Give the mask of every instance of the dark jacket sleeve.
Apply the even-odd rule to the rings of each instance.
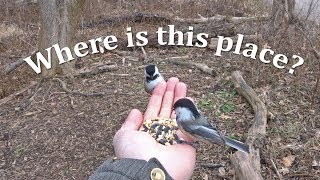
[[[89,178],[89,180],[146,180],[150,179],[155,180],[172,180],[172,179],[160,162],[155,158],[150,159],[148,162],[144,160],[132,159],[126,158],[122,159],[110,158],[100,165],[96,171]]]

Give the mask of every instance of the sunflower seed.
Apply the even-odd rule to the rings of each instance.
[[[177,135],[176,136],[176,132],[178,129],[175,119],[161,118],[156,118],[154,119],[149,119],[144,122],[140,130],[146,132],[152,136],[155,140],[161,144],[166,145],[170,145],[177,144],[178,141],[180,141]]]

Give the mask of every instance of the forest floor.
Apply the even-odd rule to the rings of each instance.
[[[278,179],[277,170],[284,179],[320,179],[320,93],[312,94],[316,83],[317,63],[307,51],[302,52],[296,47],[289,46],[279,35],[274,44],[267,44],[285,54],[299,53],[305,57],[305,62],[292,76],[287,69],[278,69],[270,64],[263,64],[259,59],[254,60],[230,53],[224,53],[221,57],[215,56],[213,50],[202,48],[175,47],[169,48],[144,48],[151,60],[145,63],[140,49],[127,51],[131,56],[123,61],[123,57],[110,51],[102,54],[89,55],[77,61],[77,69],[89,67],[99,63],[115,63],[119,66],[117,71],[101,73],[96,75],[76,78],[61,78],[68,83],[68,89],[85,93],[106,92],[110,94],[100,97],[88,97],[65,93],[57,82],[47,79],[43,81],[38,89],[34,86],[0,106],[0,179],[86,179],[107,157],[113,157],[112,138],[132,108],[136,108],[145,111],[149,96],[144,90],[142,82],[144,66],[151,63],[156,64],[165,78],[177,77],[188,85],[188,96],[193,98],[202,112],[220,129],[225,130],[227,134],[245,142],[249,128],[253,121],[254,113],[249,103],[241,95],[237,94],[230,79],[231,71],[240,70],[244,78],[266,105],[269,113],[266,143],[261,152],[261,168],[264,179]],[[39,26],[36,20],[20,26],[15,21],[3,20],[0,26],[0,71],[4,69],[6,65],[15,61],[22,56],[27,55],[36,44],[37,30]],[[229,158],[234,151],[230,148],[214,145],[200,144],[197,150],[197,159],[196,168],[192,179],[233,179],[235,173]],[[26,64],[9,74],[0,76],[0,98],[4,98],[28,86],[33,82],[39,82],[41,78]],[[186,56],[188,60],[205,64],[217,71],[215,76],[206,74],[195,68],[189,68],[168,63],[168,58]],[[126,32],[122,26],[113,31],[100,25],[100,27],[79,30],[78,42],[118,32]],[[153,30],[159,26],[142,23],[125,24],[138,30]],[[223,164],[224,168],[214,169],[199,166],[206,163]],[[293,46],[301,41],[293,38],[289,42]],[[297,33],[292,29],[289,37],[297,37]],[[245,29],[248,24],[242,24],[237,30]],[[259,42],[260,46],[266,45],[266,41]],[[36,90],[37,92],[30,101],[30,97]]]

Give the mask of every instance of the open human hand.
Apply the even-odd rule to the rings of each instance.
[[[147,161],[154,157],[158,159],[170,175],[175,179],[189,179],[193,173],[196,157],[196,151],[192,146],[185,144],[178,144],[166,146],[156,142],[152,136],[145,132],[138,131],[142,124],[146,119],[153,119],[157,117],[170,118],[175,118],[175,115],[172,109],[174,102],[181,98],[186,97],[187,89],[186,84],[179,82],[179,78],[170,78],[167,83],[163,82],[156,86],[150,99],[144,117],[139,110],[133,109],[129,114],[126,120],[122,126],[117,132],[113,140],[113,144],[116,156],[120,158],[129,158],[146,160]],[[190,140],[181,133],[178,130],[178,136],[183,139]]]

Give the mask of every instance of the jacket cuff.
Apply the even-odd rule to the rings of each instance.
[[[147,179],[156,180],[171,180],[173,179],[167,172],[160,162],[155,158],[151,158],[148,162],[144,160],[132,159],[126,158],[120,159],[114,158],[110,158],[101,165],[98,168],[94,173],[94,174],[89,177],[89,180],[93,180],[114,179],[132,179],[143,180]]]

